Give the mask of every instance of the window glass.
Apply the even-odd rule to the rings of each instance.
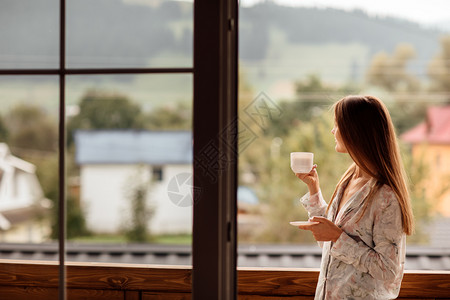
[[[67,215],[68,261],[105,261],[110,262],[187,265],[191,263],[192,215],[192,75],[164,75],[108,76],[68,76],[67,81],[67,123],[68,153],[67,174],[68,178]]]
[[[290,152],[303,151],[314,153],[324,197],[328,202],[340,177],[351,162],[348,156],[334,152],[332,103],[349,94],[369,94],[377,96],[388,106],[400,140],[405,167],[411,182],[411,197],[417,224],[416,233],[408,239],[407,269],[429,269],[435,267],[422,263],[447,241],[442,239],[442,232],[448,231],[450,212],[449,184],[450,164],[444,162],[450,157],[450,141],[441,130],[449,130],[450,109],[448,103],[450,92],[448,82],[450,72],[445,65],[450,51],[449,29],[440,18],[443,8],[436,3],[433,14],[413,13],[429,11],[430,5],[414,3],[409,10],[399,9],[405,4],[400,1],[390,1],[386,5],[356,2],[351,6],[335,1],[270,2],[241,1],[240,14],[240,89],[239,100],[240,116],[239,183],[238,200],[239,266],[319,267],[321,251],[310,233],[289,225],[290,221],[308,219],[306,212],[298,201],[307,191],[306,186],[296,178],[290,168]],[[436,170],[429,169],[437,163],[441,165]],[[418,246],[425,248],[424,252],[417,252]]]
[[[84,68],[155,67],[192,67],[193,19],[193,6],[192,2],[166,0],[162,1],[118,0],[67,0],[67,67]]]
[[[0,0],[0,39],[1,43],[0,48],[0,69],[27,68],[54,68],[58,66],[59,60],[58,56],[59,46],[59,0],[27,0],[23,1],[7,0]]]
[[[153,166],[152,169],[152,175],[155,181],[162,181],[163,179],[163,167],[161,166]]]
[[[0,100],[2,104],[0,112],[0,257],[6,259],[56,259],[58,251],[56,240],[58,236],[58,153],[58,78],[45,76],[31,77],[22,76],[16,77],[1,76],[0,81]]]

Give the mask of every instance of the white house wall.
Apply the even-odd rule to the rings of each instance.
[[[10,168],[5,172],[4,172],[2,180],[0,182],[0,211],[25,207],[34,204],[38,201],[43,199],[43,192],[36,175],[16,168]]]
[[[151,171],[151,166],[144,166],[139,173],[140,165],[122,165],[85,165],[81,166],[80,175],[80,188],[82,205],[86,215],[87,226],[92,230],[99,233],[115,233],[121,230],[131,205],[130,199],[126,197],[126,193],[138,173],[145,178],[149,178]],[[169,198],[167,191],[168,184],[173,177],[181,173],[191,173],[192,169],[190,165],[168,165],[163,167],[163,180],[160,182],[155,182],[149,185],[149,192],[147,200],[147,204],[154,208],[154,214],[149,223],[149,231],[154,234],[179,233],[190,233],[192,230],[192,206],[182,207],[174,204]]]
[[[183,207],[174,203],[169,197],[168,192],[168,183],[176,176],[182,174],[192,174],[192,167],[189,165],[166,165],[163,169],[163,181],[155,184],[152,193],[150,193],[150,203],[156,204],[154,217],[152,218],[151,227],[152,232],[157,234],[170,233],[192,233],[192,206]]]
[[[32,219],[20,223],[14,226],[8,231],[0,231],[0,242],[5,243],[42,243],[48,241],[48,237],[50,236],[50,229],[51,225],[48,219],[38,220]]]

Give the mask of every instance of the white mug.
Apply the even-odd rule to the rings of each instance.
[[[294,173],[308,173],[312,170],[313,166],[313,158],[314,154],[310,152],[291,152],[290,157],[291,169],[292,169]]]

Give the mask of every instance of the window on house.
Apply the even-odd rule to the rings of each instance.
[[[159,181],[157,182],[163,181],[163,167],[161,166],[153,166],[152,169],[152,177],[154,181]]]

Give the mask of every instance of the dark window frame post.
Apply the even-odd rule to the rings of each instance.
[[[66,170],[65,161],[66,149],[66,141],[65,110],[65,82],[66,76],[64,71],[66,67],[65,63],[66,53],[66,0],[60,0],[59,33],[59,118],[58,131],[59,129],[58,160],[59,187],[58,208],[58,236],[59,270],[59,281],[58,296],[60,300],[67,300],[66,281],[66,271],[65,267],[66,249]]]
[[[238,146],[237,141],[237,130],[238,46],[238,0],[195,0],[194,5],[194,122],[193,126],[194,136],[194,189],[198,192],[194,194],[193,241],[193,272],[192,285],[193,299],[236,299],[237,292],[236,251],[237,171]]]

